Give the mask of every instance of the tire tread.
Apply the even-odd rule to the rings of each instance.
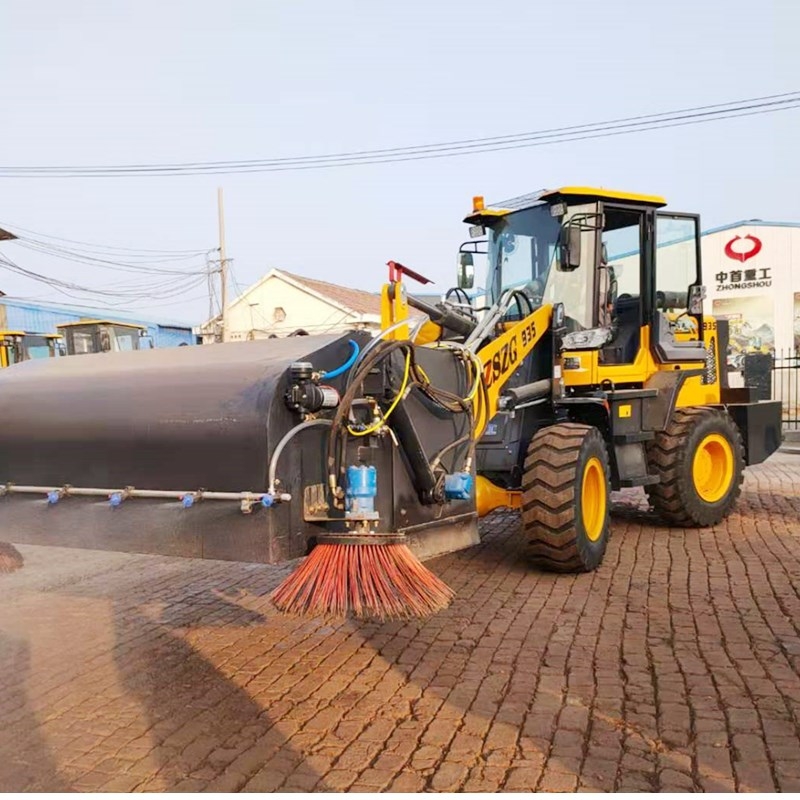
[[[531,440],[525,461],[522,488],[522,513],[524,529],[528,538],[530,557],[536,565],[553,572],[583,572],[595,568],[598,564],[588,564],[579,549],[576,523],[577,499],[575,495],[576,471],[584,441],[595,429],[590,426],[574,423],[559,423],[538,431]]]

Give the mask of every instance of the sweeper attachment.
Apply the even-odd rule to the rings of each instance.
[[[357,330],[344,336],[305,336],[212,346],[115,353],[28,362],[1,373],[0,408],[4,421],[0,437],[0,540],[273,563],[312,554],[301,576],[321,564],[310,580],[275,597],[280,605],[299,610],[397,615],[432,612],[449,602],[451,591],[417,560],[477,543],[477,519],[472,488],[474,478],[471,403],[479,377],[476,364],[455,348],[415,348],[406,342],[376,340]]]

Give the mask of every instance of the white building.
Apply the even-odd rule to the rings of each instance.
[[[380,294],[345,287],[296,275],[277,269],[273,269],[227,306],[228,340],[233,341],[286,336],[293,333],[304,332],[310,334],[342,332],[353,328],[376,331],[381,327]],[[205,344],[214,342],[219,330],[220,318],[216,317],[199,328]]]
[[[747,220],[712,229],[703,233],[701,241],[704,282],[707,288],[706,310],[716,317],[729,319],[732,349],[737,352],[780,351],[800,347],[800,223]]]

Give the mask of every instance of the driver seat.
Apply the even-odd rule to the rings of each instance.
[[[635,361],[640,345],[640,335],[641,317],[640,313],[641,299],[639,295],[622,294],[615,300],[612,318],[613,337],[610,343],[602,349],[601,354],[604,363],[615,364],[626,364]]]

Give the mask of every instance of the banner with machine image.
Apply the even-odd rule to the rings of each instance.
[[[712,311],[714,318],[727,319],[729,323],[728,367],[732,370],[742,370],[745,355],[749,353],[767,353],[774,354],[775,344],[774,299],[769,295],[718,298],[713,300]],[[800,314],[800,292],[795,297],[796,342],[800,331],[798,327]]]

